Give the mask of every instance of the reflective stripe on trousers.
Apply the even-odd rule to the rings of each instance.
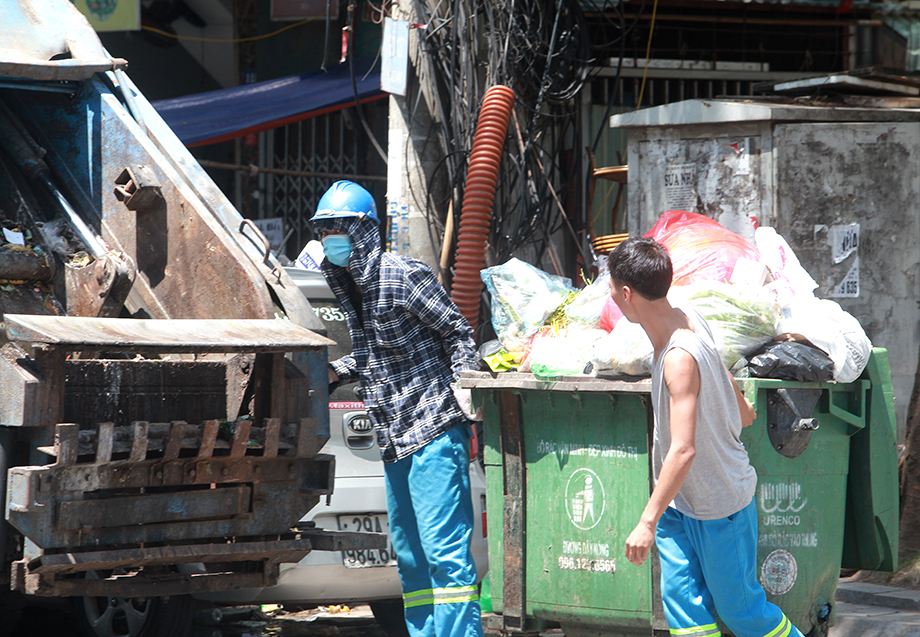
[[[673,637],[720,637],[722,632],[718,629],[717,624],[713,623],[704,626],[700,626],[682,629],[674,629],[670,630],[670,635]]]
[[[434,589],[427,589],[403,594],[404,608],[410,608],[423,605],[477,602],[479,599],[478,590],[478,586],[461,586],[459,587],[450,587]]]
[[[721,633],[716,624],[707,624],[709,625],[680,629],[671,629],[669,634],[673,637],[720,637]],[[793,628],[791,622],[784,614],[782,620],[779,626],[763,637],[787,637]]]

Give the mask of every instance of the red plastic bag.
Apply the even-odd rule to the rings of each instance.
[[[599,323],[599,327],[609,333],[613,330],[619,319],[623,317],[623,315],[616,304],[611,297],[608,297],[602,310]]]
[[[760,254],[754,245],[712,219],[700,214],[673,209],[663,214],[645,237],[652,238],[666,247],[670,254],[673,267],[672,285],[685,285],[702,279],[729,283],[737,260],[741,257],[760,262]]]

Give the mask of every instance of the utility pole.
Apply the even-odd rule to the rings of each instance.
[[[409,35],[408,91],[406,97],[391,94],[389,98],[388,169],[387,204],[389,251],[421,260],[437,271],[440,257],[441,234],[433,224],[435,217],[443,217],[443,211],[435,211],[430,201],[447,202],[442,184],[431,184],[431,197],[429,201],[429,182],[442,152],[434,127],[437,123],[432,115],[433,93],[437,88],[419,70],[419,28],[410,28]],[[392,4],[392,18],[410,23],[417,22],[406,0]],[[420,90],[422,96],[420,100],[415,100]],[[433,215],[430,221],[427,215],[428,210]]]
[[[258,0],[233,0],[235,36],[238,40],[244,40],[236,43],[237,51],[237,70],[240,85],[255,82],[257,46],[255,41],[245,39],[255,37],[258,32]],[[243,216],[249,218],[258,218],[258,207],[253,200],[258,191],[258,178],[237,174],[237,207]],[[254,134],[242,139],[236,140],[236,163],[243,165],[259,165],[259,153],[257,138]]]

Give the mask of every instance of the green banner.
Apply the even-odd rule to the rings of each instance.
[[[112,31],[140,30],[140,0],[72,0],[77,8],[88,20],[97,32]]]

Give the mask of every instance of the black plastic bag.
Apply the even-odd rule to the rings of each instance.
[[[833,379],[834,364],[831,358],[819,349],[795,342],[783,342],[766,346],[765,350],[751,358],[749,364],[750,376],[754,377],[801,381],[806,382],[823,382]]]

